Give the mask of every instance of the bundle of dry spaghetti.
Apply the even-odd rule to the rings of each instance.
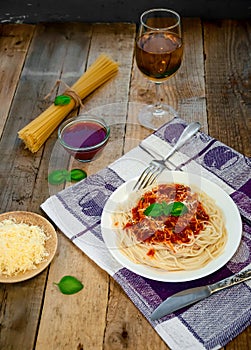
[[[52,105],[41,114],[22,129],[18,133],[19,138],[24,142],[26,147],[33,153],[37,152],[51,134],[63,120],[74,108],[78,107],[82,100],[97,88],[114,76],[118,70],[118,64],[110,59],[106,55],[102,54],[97,59],[86,71],[72,87],[64,92],[64,95],[71,96],[69,104],[61,105]]]

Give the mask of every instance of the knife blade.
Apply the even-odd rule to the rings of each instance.
[[[156,320],[160,318],[176,311],[184,307],[195,303],[208,297],[212,294],[226,288],[245,281],[251,278],[251,269],[247,269],[213,284],[208,285],[204,286],[187,289],[183,291],[177,293],[169,297],[158,306],[151,315],[151,320]]]

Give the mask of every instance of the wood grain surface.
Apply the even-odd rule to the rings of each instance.
[[[58,191],[61,187],[50,189],[47,178],[52,156],[55,152],[57,133],[53,133],[44,146],[35,154],[31,154],[17,137],[17,131],[52,103],[44,99],[58,78],[71,85],[102,52],[120,63],[119,74],[85,99],[82,113],[113,102],[115,109],[110,117],[114,119],[115,126],[111,137],[113,148],[96,161],[81,167],[89,174],[94,173],[122,155],[151,132],[137,124],[136,112],[127,113],[127,103],[144,103],[153,102],[155,95],[153,84],[145,79],[136,68],[134,53],[136,25],[132,23],[41,23],[36,25],[0,24],[0,71],[1,75],[0,96],[0,213],[16,210],[27,210],[41,214],[40,205],[53,191]],[[158,335],[113,279],[102,270],[58,230],[58,250],[49,268],[31,280],[16,284],[0,284],[0,350],[56,350],[120,350],[124,349],[151,350],[163,350],[168,348]],[[249,21],[233,20],[203,21],[198,18],[184,18],[183,25],[185,48],[183,63],[176,75],[162,86],[162,99],[172,105],[186,121],[199,120],[202,125],[202,129],[247,156],[251,155],[250,134],[251,97],[250,92],[251,70],[251,30]],[[67,274],[78,277],[84,284],[84,291],[71,297],[59,293],[53,282],[57,282]],[[245,350],[250,349],[251,331],[249,327],[227,345],[225,349]],[[58,155],[58,163],[65,167],[69,161]]]

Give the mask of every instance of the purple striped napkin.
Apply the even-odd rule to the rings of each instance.
[[[95,174],[47,199],[41,207],[68,238],[116,280],[166,343],[172,350],[203,349],[218,349],[226,344],[251,324],[250,310],[251,306],[251,282],[248,281],[221,291],[191,306],[176,312],[157,321],[151,321],[150,316],[154,309],[167,297],[184,289],[213,283],[240,271],[251,264],[251,160],[204,133],[200,132],[174,155],[170,167],[174,170],[185,170],[194,173],[198,173],[221,186],[231,197],[237,205],[243,219],[243,234],[241,243],[235,255],[226,265],[216,272],[208,276],[193,281],[176,283],[160,282],[142,277],[130,271],[115,261],[106,247],[102,238],[100,223],[103,208],[110,195],[124,182],[139,175],[155,154],[163,156],[168,152],[186,126],[186,122],[179,118],[175,118],[148,137],[140,145],[129,152],[106,168]]]

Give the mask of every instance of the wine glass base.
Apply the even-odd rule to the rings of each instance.
[[[173,118],[178,116],[178,113],[170,106],[166,104],[162,104],[161,109],[156,107],[155,105],[149,105],[140,110],[139,114],[138,115],[138,120],[141,125],[147,128],[152,130],[156,130],[166,123],[173,119]]]

